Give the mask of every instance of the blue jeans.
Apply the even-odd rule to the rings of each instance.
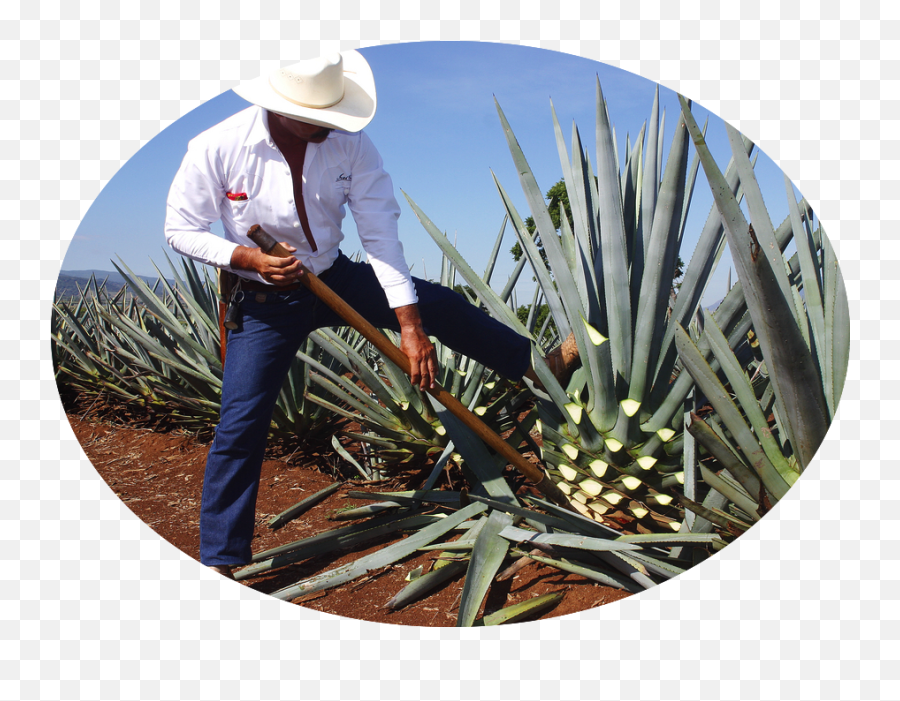
[[[247,292],[241,305],[242,319],[239,328],[229,332],[219,424],[206,461],[200,521],[200,559],[205,565],[238,565],[250,562],[259,480],[271,418],[282,385],[293,358],[308,334],[317,328],[345,325],[341,319],[304,287],[294,291],[267,293],[265,302],[257,302],[255,293]],[[530,341],[484,313],[449,288],[414,278],[424,330],[451,348],[474,359],[507,378],[518,380],[530,365]],[[375,326],[400,331],[394,311],[389,306],[370,265],[352,262],[341,254],[323,281]]]

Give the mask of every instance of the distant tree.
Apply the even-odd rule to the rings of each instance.
[[[680,289],[685,271],[685,265],[680,255],[677,257],[675,269],[673,277],[673,287],[676,292]]]
[[[466,285],[456,284],[453,288],[453,290],[464,297],[475,300],[477,302],[478,298],[474,291],[470,286]]]
[[[538,333],[543,326],[546,319],[550,312],[548,304],[543,304],[539,309],[535,320],[533,332]],[[523,325],[527,325],[529,313],[531,309],[531,304],[517,307],[516,313],[519,320]],[[543,341],[549,341],[556,335],[556,328],[552,319],[544,333]]]
[[[556,231],[561,228],[561,207],[565,212],[570,225],[572,220],[570,203],[564,180],[562,178],[548,190],[545,196],[550,217]],[[519,260],[524,253],[520,245],[517,241],[510,251],[515,261]],[[529,216],[524,221],[528,232],[533,234],[536,227],[533,217]],[[538,246],[543,256],[543,244],[538,241]]]

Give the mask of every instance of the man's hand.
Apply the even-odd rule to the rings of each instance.
[[[413,304],[394,309],[401,327],[401,349],[409,360],[411,381],[414,385],[418,384],[422,390],[434,387],[438,366],[435,347],[424,332],[417,305]]]
[[[231,268],[257,272],[268,282],[278,286],[284,286],[292,284],[298,280],[302,273],[300,261],[294,257],[282,258],[268,255],[258,248],[239,246],[232,253]],[[292,253],[297,249],[282,241],[283,246]]]

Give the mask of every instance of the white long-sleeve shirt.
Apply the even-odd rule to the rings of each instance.
[[[186,257],[229,270],[233,250],[239,245],[256,247],[245,234],[256,223],[278,241],[285,241],[297,249],[294,255],[316,275],[328,269],[336,259],[344,236],[340,227],[348,204],[356,223],[361,242],[392,309],[418,301],[398,235],[397,220],[400,213],[391,181],[371,140],[363,133],[332,131],[323,143],[308,143],[303,169],[303,199],[317,251],[313,251],[304,235],[295,203],[290,167],[268,131],[267,112],[254,105],[193,138],[168,195],[165,235],[172,248]],[[211,233],[211,224],[221,219],[226,238]],[[233,270],[237,275],[264,282],[256,272]]]

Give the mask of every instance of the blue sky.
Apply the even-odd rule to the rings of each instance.
[[[458,249],[476,270],[483,269],[505,214],[491,176],[492,169],[525,218],[529,213],[494,105],[496,96],[544,193],[561,177],[550,106],[551,98],[567,140],[574,119],[588,154],[594,160],[595,88],[598,75],[623,154],[626,132],[634,138],[650,114],[656,84],[628,72],[573,55],[514,45],[473,42],[418,42],[360,49],[373,68],[378,92],[378,113],[366,130],[381,153],[401,204],[400,235],[414,275],[435,278],[440,274],[440,256],[436,246],[418,222],[400,191],[405,191],[441,229],[457,240]],[[172,255],[163,236],[166,194],[191,137],[248,105],[230,90],[190,112],[149,142],[112,177],[81,223],[63,261],[62,270],[113,269],[110,260],[121,259],[138,274],[155,275],[151,259],[166,273],[165,251]],[[782,172],[763,154],[756,169],[773,224],[779,225],[787,213]],[[687,262],[713,202],[701,167],[681,255]],[[723,169],[730,156],[723,123],[712,114],[707,140]],[[668,149],[679,108],[676,94],[663,88],[659,97],[667,115],[664,154]],[[512,258],[506,253],[516,240],[508,226],[494,280],[498,288],[512,269]],[[725,256],[704,300],[709,303],[724,297],[729,259]],[[343,249],[348,255],[360,249],[351,215],[347,215]],[[694,104],[693,111],[700,124],[708,117],[702,106]],[[522,289],[518,301],[528,302]]]

